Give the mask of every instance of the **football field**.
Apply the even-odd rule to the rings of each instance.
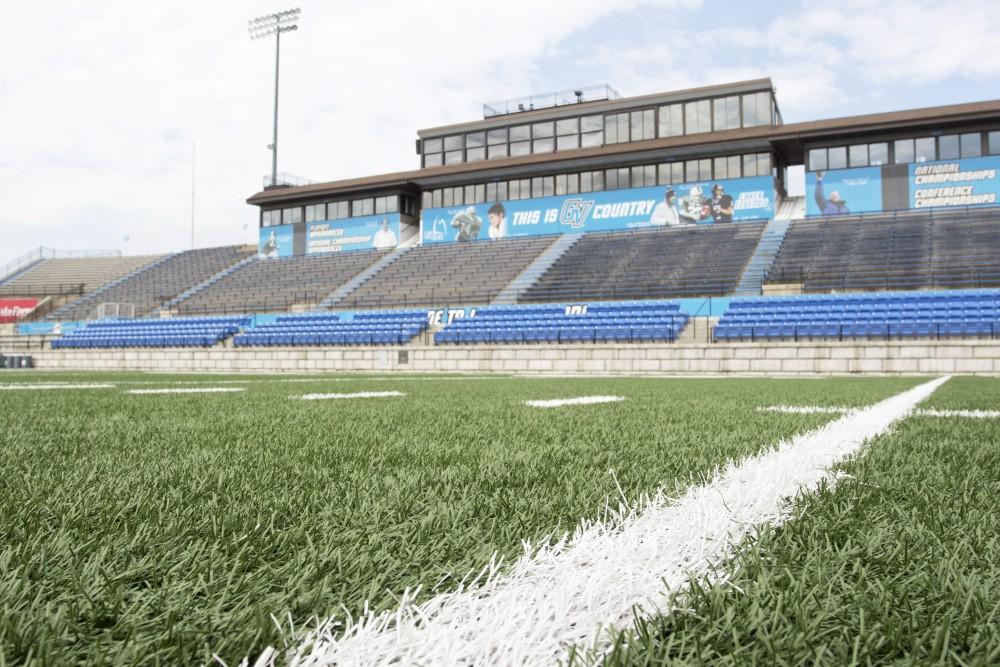
[[[997,664],[1000,651],[1000,378],[860,377],[783,379],[176,375],[109,373],[9,373],[0,377],[0,665],[105,664],[402,664]]]

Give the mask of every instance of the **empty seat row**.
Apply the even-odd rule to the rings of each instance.
[[[714,329],[714,335],[717,340],[825,338],[861,338],[993,336],[1000,332],[1000,291],[957,291],[949,293],[923,293],[872,295],[840,295],[828,298],[802,297],[789,297],[734,299]]]
[[[66,334],[52,342],[53,349],[120,348],[151,347],[211,347],[236,333],[250,322],[250,317],[230,317],[226,318],[206,318],[198,320],[186,318],[155,320],[105,320],[91,323]]]
[[[422,311],[401,310],[354,314],[353,318],[337,313],[314,313],[280,316],[273,322],[260,324],[234,337],[235,346],[358,345],[404,345],[425,330],[428,324],[427,314]]]

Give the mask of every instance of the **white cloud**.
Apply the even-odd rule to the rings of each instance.
[[[7,194],[0,215],[6,242],[0,260],[10,259],[37,245],[70,248],[121,247],[124,234],[132,237],[128,252],[177,250],[189,244],[192,141],[197,141],[196,244],[201,245],[241,242],[245,223],[253,240],[257,210],[243,203],[269,171],[274,50],[270,41],[250,42],[245,21],[276,9],[272,1],[245,3],[140,3],[36,2],[14,7],[0,24],[0,179]],[[617,12],[698,5],[697,0],[507,2],[502,6],[451,0],[433,5],[392,0],[378,3],[304,3],[300,30],[283,38],[278,169],[323,181],[415,167],[419,164],[413,150],[416,128],[476,118],[482,101],[533,92],[540,77],[533,63],[579,29]]]

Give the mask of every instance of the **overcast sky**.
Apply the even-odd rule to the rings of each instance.
[[[506,0],[502,3],[382,1],[374,2],[193,2],[35,1],[7,5],[0,26],[0,189],[1,265],[40,245],[65,250],[119,248],[131,254],[176,251],[190,247],[192,144],[196,144],[195,243],[198,247],[256,240],[257,209],[244,203],[269,174],[274,42],[249,40],[247,19],[298,5],[302,10],[299,30],[283,39],[279,169],[317,182],[417,168],[414,142],[416,129],[481,118],[482,102],[607,82],[627,96],[769,76],[775,81],[785,122],[998,98],[1000,94],[1000,1],[828,0],[821,2]]]

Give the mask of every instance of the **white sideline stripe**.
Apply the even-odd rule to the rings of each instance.
[[[582,522],[573,535],[535,549],[525,544],[525,553],[503,574],[496,559],[457,591],[440,594],[413,605],[414,592],[405,593],[397,610],[350,619],[330,619],[304,637],[299,649],[284,657],[298,667],[325,665],[547,665],[566,662],[569,647],[605,651],[615,629],[630,627],[634,612],[646,615],[669,610],[669,591],[682,589],[690,577],[710,576],[762,522],[782,523],[790,514],[792,496],[814,490],[822,481],[837,482],[828,469],[903,418],[947,380],[947,376],[928,382],[782,443],[777,448],[721,470],[710,483],[690,488],[674,501],[661,490],[641,508],[624,508],[609,521]]]
[[[391,397],[398,397],[405,396],[405,393],[397,391],[377,391],[373,392],[337,393],[313,393],[291,398],[297,398],[303,400],[317,400],[340,399],[374,398]]]
[[[854,409],[842,407],[810,406],[799,406],[779,405],[777,406],[767,406],[757,407],[758,411],[767,412],[777,412],[795,414],[850,414]]]
[[[620,396],[587,396],[565,399],[539,400],[525,400],[524,404],[531,407],[542,408],[551,408],[569,405],[586,405],[621,401],[625,399]]]
[[[115,384],[87,383],[81,383],[77,384],[71,383],[60,384],[52,383],[22,383],[20,384],[6,384],[0,385],[0,390],[44,390],[77,389],[103,389],[114,388]]]
[[[968,418],[985,419],[1000,418],[1000,411],[976,410],[949,410],[927,409],[917,409],[912,413],[916,416],[921,416],[951,418]],[[758,407],[758,411],[803,414],[827,413],[832,414],[850,414],[857,410],[852,408],[815,406],[793,406],[782,405]]]
[[[1000,418],[1000,411],[974,410],[949,410],[927,409],[922,409],[915,412],[919,416],[942,417],[956,417],[986,419],[996,418]]]
[[[128,390],[124,393],[136,395],[161,394],[185,394],[208,393],[222,393],[243,392],[246,388],[238,387],[193,387],[189,388],[170,388],[148,389],[136,389]]]

